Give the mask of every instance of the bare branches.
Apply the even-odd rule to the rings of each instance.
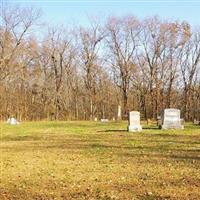
[[[0,90],[3,91],[0,100],[0,115],[7,116],[12,111],[24,119],[92,119],[96,117],[104,117],[113,118],[116,114],[118,105],[123,101],[122,108],[125,117],[129,110],[139,110],[144,118],[155,118],[159,115],[161,110],[167,107],[178,107],[182,110],[186,119],[192,119],[199,116],[198,110],[200,99],[199,89],[200,79],[200,37],[199,30],[193,30],[187,22],[161,20],[157,17],[153,17],[142,20],[138,20],[135,16],[117,17],[111,17],[103,24],[92,21],[89,27],[81,27],[71,30],[59,26],[49,28],[44,26],[47,30],[43,40],[37,38],[38,34],[34,28],[37,24],[41,13],[33,9],[13,8],[7,8],[1,13],[0,40]]]
[[[40,12],[38,12],[33,9],[25,9],[9,7],[10,8],[6,7],[1,14],[0,18],[1,18],[2,23],[1,30],[1,35],[0,44],[1,48],[0,50],[1,54],[0,73],[1,71],[0,80],[1,80],[5,79],[8,75],[13,73],[14,69],[10,69],[10,65],[16,65],[15,61],[16,59],[17,53],[20,54],[20,49],[21,47],[22,49],[25,44],[25,38],[31,31],[31,29],[36,22],[39,18],[40,16]]]

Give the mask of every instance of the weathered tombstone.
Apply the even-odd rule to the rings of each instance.
[[[158,125],[160,129],[162,125],[162,121],[161,116],[158,116],[157,119],[157,127]]]
[[[121,106],[119,104],[118,107],[117,119],[120,120],[122,119],[121,114]]]
[[[96,118],[95,116],[94,121],[98,121],[97,116]]]
[[[110,120],[106,119],[101,119],[101,122],[108,122]]]
[[[20,123],[13,117],[12,117],[8,119],[7,122],[7,123],[11,125],[16,125]]]
[[[130,112],[129,113],[129,119],[128,130],[129,132],[133,132],[142,131],[142,126],[140,124],[140,112],[136,111],[132,111]]]
[[[6,123],[9,124],[10,124],[10,122],[11,118],[8,118]]]
[[[162,116],[162,129],[184,129],[184,126],[181,124],[180,111],[179,109],[165,109]]]
[[[181,121],[181,125],[184,126],[185,122],[186,121],[182,118],[179,120]]]
[[[196,125],[200,125],[200,121],[199,121],[195,119],[194,120],[194,124]]]

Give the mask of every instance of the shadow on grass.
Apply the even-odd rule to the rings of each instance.
[[[150,159],[155,157],[168,158],[180,160],[188,160],[189,162],[192,160],[200,160],[199,154],[200,150],[197,145],[200,145],[200,135],[168,134],[167,132],[162,134],[160,133],[128,133],[126,129],[118,129],[120,130],[112,129],[107,130],[102,130],[96,131],[102,134],[89,134],[91,133],[81,135],[79,136],[75,135],[57,134],[49,134],[38,136],[33,136],[35,135],[28,136],[6,137],[1,140],[6,142],[4,147],[4,143],[0,148],[4,150],[15,151],[39,151],[37,150],[45,151],[64,150],[69,153],[78,153],[92,152],[97,153],[101,151],[107,154],[112,151],[114,155],[120,156],[125,158],[128,157],[138,157],[145,155]],[[12,143],[7,143],[7,141],[12,141]]]
[[[81,154],[87,152],[92,152],[94,153],[103,152],[106,154],[113,151],[113,155],[119,156],[123,158],[129,157],[138,158],[145,156],[149,159],[158,158],[169,158],[177,160],[189,160],[187,161],[195,160],[200,161],[200,157],[199,154],[200,150],[197,146],[196,149],[192,149],[188,146],[179,146],[179,140],[176,146],[176,141],[173,141],[173,146],[170,142],[164,141],[156,143],[157,141],[146,140],[145,143],[142,143],[142,138],[139,140],[132,140],[133,144],[127,144],[125,140],[121,141],[119,137],[117,140],[86,139],[76,138],[63,139],[53,139],[46,141],[38,141],[34,142],[34,140],[21,143],[18,140],[15,145],[7,146],[1,146],[1,149],[6,150],[18,152],[25,151],[48,151],[61,150],[59,149],[65,150],[69,153],[74,153]],[[193,143],[189,143],[189,145]],[[151,161],[154,162],[154,160]]]
[[[106,130],[96,131],[100,133],[107,132],[127,132],[127,129],[123,129],[125,130]]]
[[[144,130],[162,130],[158,127],[143,127]]]
[[[200,157],[198,156],[194,156],[182,155],[184,156],[180,155],[174,155],[170,156],[171,158],[181,160],[195,160],[200,161]]]
[[[37,141],[41,140],[41,136],[30,136],[27,135],[23,136],[5,136],[1,138],[1,141]]]
[[[120,129],[122,130],[112,129],[114,130],[110,129],[109,130],[105,130],[97,131],[98,132],[128,132],[128,130],[126,129],[122,129],[124,130]],[[157,127],[143,127],[144,130],[161,130]],[[138,132],[133,132],[136,133]],[[130,133],[131,133],[131,132],[130,131]]]

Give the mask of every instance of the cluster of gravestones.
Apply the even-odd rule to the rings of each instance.
[[[165,109],[161,116],[158,120],[158,124],[159,128],[166,129],[184,129],[183,120],[184,122],[184,120],[180,118],[180,110],[178,109]],[[128,131],[130,132],[134,132],[141,131],[142,129],[142,127],[140,123],[140,112],[136,111],[131,111],[129,114],[129,118]]]
[[[14,125],[18,125],[20,123],[13,117],[9,118],[8,117],[7,124]]]
[[[180,110],[178,109],[165,109],[164,111],[158,119],[157,122],[159,128],[166,129],[184,129],[184,119],[181,119],[180,116]],[[142,127],[140,123],[140,112],[136,111],[131,111],[130,113],[129,111],[129,116],[128,131],[131,132],[142,131]],[[16,125],[20,123],[13,117],[12,117],[7,120],[7,124]],[[194,120],[194,124],[196,125],[200,125],[200,121],[196,120]],[[106,119],[101,119],[101,122],[107,122],[110,120]],[[121,108],[122,107],[118,108],[118,114],[121,115]],[[98,121],[99,120],[95,117],[94,121]],[[113,118],[113,121],[115,121],[115,118]],[[120,118],[119,116],[118,118]]]

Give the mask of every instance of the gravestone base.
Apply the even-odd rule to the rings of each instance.
[[[142,126],[140,125],[135,126],[137,125],[129,125],[128,127],[128,131],[131,132],[138,132],[142,131]]]
[[[200,121],[199,121],[195,119],[194,120],[194,124],[196,125],[200,125]]]
[[[101,122],[108,122],[110,120],[106,119],[101,119]]]
[[[162,129],[164,130],[171,129],[184,129],[184,126],[182,125],[173,125],[175,126],[171,125],[167,126],[169,125],[162,125]]]

